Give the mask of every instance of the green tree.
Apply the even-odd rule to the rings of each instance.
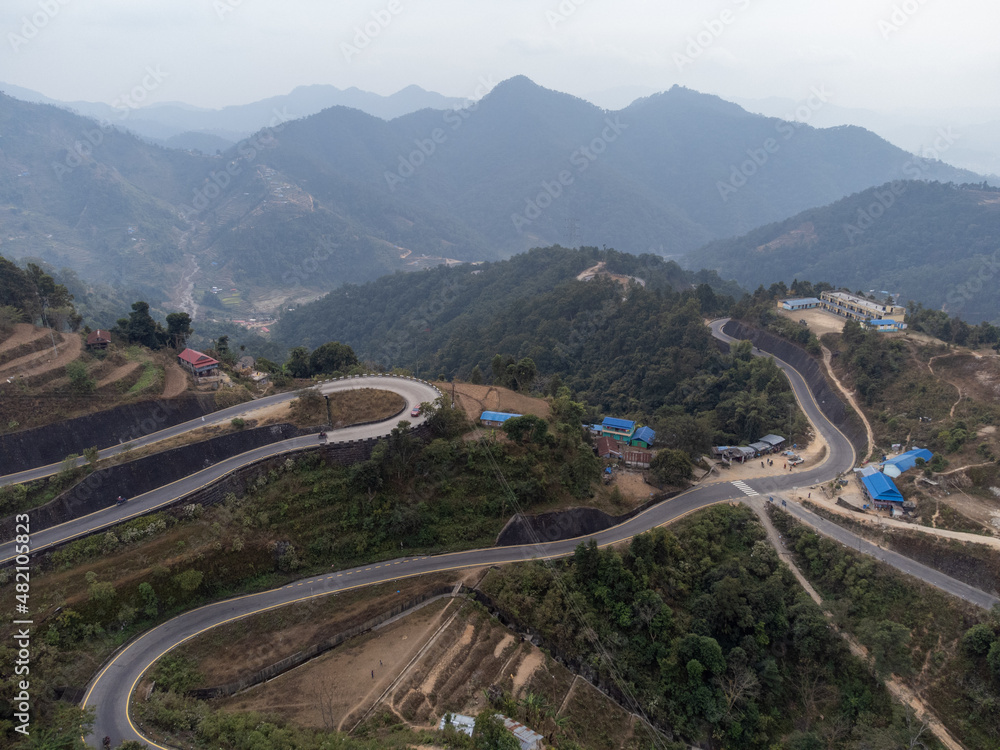
[[[478,714],[476,718],[473,733],[473,743],[476,750],[520,750],[520,744],[515,736],[505,727],[501,718],[492,709],[486,709]]]
[[[650,472],[652,477],[657,484],[675,486],[681,485],[693,476],[693,465],[689,456],[685,451],[673,449],[665,449],[659,451],[650,463]]]
[[[883,677],[890,673],[906,675],[912,671],[912,663],[909,648],[911,633],[910,629],[899,623],[888,620],[876,622],[870,620],[862,623],[858,629],[858,637],[869,649],[876,673]]]
[[[76,392],[82,394],[92,393],[96,386],[96,382],[88,373],[86,365],[82,362],[78,360],[74,360],[66,365],[65,371],[70,383],[71,388]]]
[[[483,380],[482,372],[477,363],[473,368],[470,374],[469,382],[474,385],[478,385],[482,384]]]
[[[174,312],[166,315],[167,331],[167,336],[171,346],[177,350],[182,350],[185,346],[187,339],[193,332],[190,315],[184,312]]]
[[[148,302],[138,301],[132,304],[132,310],[127,318],[119,319],[116,326],[116,333],[130,343],[136,343],[154,350],[161,348],[165,340],[166,335],[162,328],[150,315]]]
[[[529,441],[543,445],[547,442],[549,437],[548,428],[548,423],[543,419],[534,415],[526,415],[509,419],[503,424],[503,430],[513,442],[523,443]]]
[[[311,375],[324,374],[331,374],[337,372],[343,372],[358,364],[358,359],[351,347],[339,342],[328,342],[316,348],[309,357],[309,371]]]
[[[289,354],[289,358],[285,364],[285,367],[290,375],[295,378],[307,378],[310,374],[309,350],[303,346],[297,346],[292,349]]]

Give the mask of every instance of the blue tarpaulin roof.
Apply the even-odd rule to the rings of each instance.
[[[635,422],[633,421],[620,419],[609,417],[605,417],[601,425],[606,428],[610,428],[618,430],[626,430],[631,431],[635,429]]]
[[[504,422],[509,419],[523,416],[519,414],[495,412],[491,411],[484,411],[481,416],[481,420],[495,422]]]
[[[635,431],[633,436],[633,440],[639,440],[651,445],[655,442],[655,431],[648,426],[644,426]]]
[[[862,481],[868,491],[870,497],[874,500],[885,502],[896,502],[901,503],[905,500],[902,495],[891,479],[884,474],[876,472],[870,476],[862,477]]]
[[[917,458],[922,458],[925,462],[930,461],[933,457],[933,453],[926,449],[914,449],[883,462],[883,468],[888,465],[896,466],[901,473],[915,467]]]

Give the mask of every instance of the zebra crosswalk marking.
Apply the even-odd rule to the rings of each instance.
[[[759,494],[743,481],[738,480],[731,483],[747,496],[758,496]]]

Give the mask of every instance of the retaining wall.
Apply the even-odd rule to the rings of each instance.
[[[70,454],[82,455],[84,449],[95,446],[103,449],[121,442],[126,442],[199,417],[215,411],[214,395],[202,395],[121,405],[112,409],[32,429],[0,435],[0,476],[62,461]]]
[[[580,507],[534,515],[516,514],[509,520],[499,534],[495,542],[495,546],[514,546],[558,541],[596,534],[600,532],[629,520],[651,506],[680,494],[680,490],[667,493],[660,493],[629,512],[618,516],[613,516],[595,508]]]
[[[867,454],[867,434],[860,419],[851,407],[845,403],[837,389],[827,380],[823,366],[803,349],[771,333],[754,328],[740,321],[731,320],[722,328],[726,334],[738,340],[750,340],[757,348],[774,355],[799,371],[806,381],[824,415],[849,439],[860,457]]]
[[[168,484],[223,460],[258,447],[298,436],[302,432],[291,424],[281,424],[230,433],[196,443],[179,447],[124,463],[97,470],[45,505],[28,511],[32,530],[38,531],[99,510],[113,503],[119,495],[131,498]],[[0,520],[0,539],[12,538],[14,525],[13,516]]]
[[[195,490],[149,512],[156,512],[182,503],[209,506],[221,501],[230,493],[240,497],[244,496],[258,477],[280,467],[288,458],[305,453],[318,453],[323,460],[330,464],[347,465],[370,459],[374,448],[383,438],[370,439],[322,445],[311,445],[259,460],[234,470],[206,486]],[[108,505],[108,497],[101,492],[77,507],[76,514],[85,515],[88,502],[96,509]],[[414,436],[425,441],[430,439],[431,430],[425,423],[410,431]],[[78,536],[65,542],[48,547],[38,555],[46,562],[53,551],[84,536]],[[0,531],[7,536],[1,538],[13,538],[13,516],[1,521]],[[32,512],[38,513],[55,504],[58,499]],[[163,460],[165,453],[147,458]],[[186,476],[188,471],[186,466],[180,473]],[[44,521],[46,515],[39,515],[40,522]],[[34,530],[35,516],[31,523]],[[91,533],[103,533],[103,529]],[[272,428],[257,428],[264,431]],[[196,448],[201,444],[188,447]],[[204,467],[198,466],[196,471]]]

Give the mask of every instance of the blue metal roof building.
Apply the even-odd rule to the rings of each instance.
[[[633,421],[620,419],[609,417],[605,417],[602,422],[602,427],[622,431],[627,431],[630,433],[635,430],[635,422]]]
[[[632,438],[636,425],[635,421],[614,418],[610,417],[605,417],[602,422],[602,435],[623,442],[627,442]]]
[[[507,413],[488,411],[484,411],[479,419],[485,424],[496,426],[501,425],[509,419],[524,416],[520,414]]]
[[[629,442],[631,446],[648,448],[652,446],[655,441],[655,431],[648,426],[644,426],[637,429],[633,434]]]
[[[929,462],[933,457],[933,453],[926,449],[918,449],[908,451],[897,456],[886,460],[883,464],[883,470],[888,466],[895,466],[901,473],[915,467],[917,458],[922,458],[925,462]]]
[[[902,494],[889,477],[882,473],[877,472],[869,476],[863,477],[861,481],[871,499],[877,508],[891,508],[893,504],[901,505],[904,501]]]

